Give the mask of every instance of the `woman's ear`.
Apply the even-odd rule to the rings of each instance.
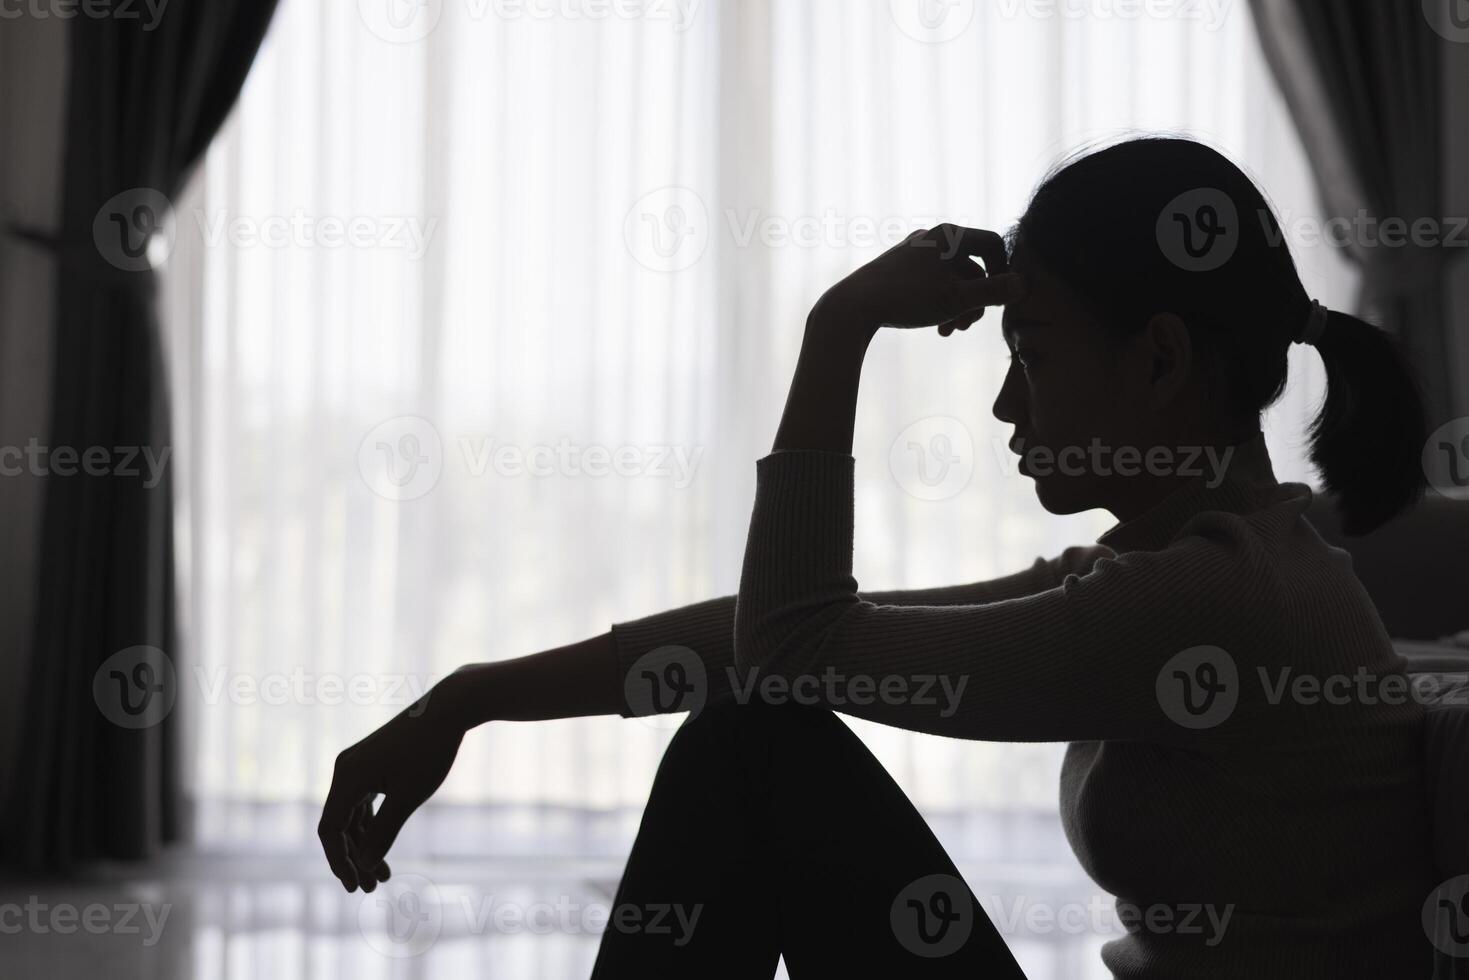
[[[1172,404],[1186,385],[1191,371],[1193,351],[1189,331],[1182,319],[1171,313],[1157,313],[1150,318],[1142,334],[1144,355],[1149,359],[1150,407],[1160,410]]]

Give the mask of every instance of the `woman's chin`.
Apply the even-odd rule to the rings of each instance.
[[[1051,475],[1046,477],[1033,477],[1037,498],[1046,511],[1058,515],[1067,515],[1093,509],[1100,505],[1095,502],[1094,495],[1079,481],[1062,476]]]

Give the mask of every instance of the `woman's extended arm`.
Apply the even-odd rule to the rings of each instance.
[[[491,720],[532,721],[574,717],[617,714],[623,711],[622,685],[618,673],[618,658],[611,632],[514,659],[465,665],[436,685],[429,700],[440,699],[440,705],[429,704],[429,711],[441,711],[446,722],[463,732]]]
[[[736,595],[730,594],[614,624],[608,632],[569,644],[511,660],[466,665],[437,684],[424,704],[461,732],[491,720],[530,721],[617,713],[626,717],[646,713],[648,704],[630,705],[627,699],[628,678],[639,659],[659,648],[676,644],[698,655],[709,687],[701,695],[714,702],[730,694]],[[1068,574],[1085,572],[1097,558],[1111,554],[1104,546],[1070,547],[1057,557],[1037,559],[1025,569],[993,579],[938,587],[864,592],[861,597],[878,605],[941,606],[989,603],[1036,593],[1055,587]],[[687,710],[668,703],[666,712]]]
[[[450,770],[464,732],[492,719],[525,721],[593,715],[646,713],[647,703],[634,710],[628,703],[626,682],[641,658],[657,649],[675,644],[699,653],[707,680],[707,700],[729,696],[736,596],[727,595],[614,624],[609,632],[520,658],[465,666],[437,684],[427,695],[338,757],[318,832],[332,869],[347,889],[371,890],[390,873],[383,858],[406,818],[434,792]],[[863,597],[882,605],[943,606],[992,602],[1051,589],[1067,574],[1082,571],[1108,550],[1099,546],[1069,548],[1059,557],[1037,560],[1026,569],[994,579],[958,585],[865,593]],[[374,815],[369,802],[383,793],[384,805]],[[667,711],[683,710],[670,702]]]

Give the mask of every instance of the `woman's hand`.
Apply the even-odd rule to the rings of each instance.
[[[1025,290],[1019,276],[1007,272],[1007,258],[1003,238],[993,231],[963,227],[947,223],[916,232],[835,284],[823,295],[811,313],[814,320],[864,327],[873,331],[882,326],[909,328],[937,325],[942,336],[966,328],[983,316],[985,307],[1019,300]],[[984,263],[983,269],[970,258],[977,255]]]
[[[450,771],[466,728],[448,706],[441,681],[427,695],[337,757],[331,785],[317,831],[333,873],[350,893],[358,887],[369,893],[391,873],[383,858],[409,816],[437,790]],[[378,793],[386,796],[375,814],[371,807]]]

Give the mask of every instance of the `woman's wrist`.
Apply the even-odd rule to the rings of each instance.
[[[772,452],[797,449],[814,449],[850,454],[860,374],[868,346],[876,328],[867,326],[860,318],[850,318],[823,299],[809,315],[787,400],[772,446]]]
[[[560,647],[518,658],[465,665],[438,682],[427,696],[428,710],[438,723],[452,725],[464,731],[490,721],[531,721],[621,713],[624,703],[617,647],[609,632]]]
[[[823,346],[840,345],[863,352],[880,328],[880,324],[873,322],[861,312],[849,309],[844,304],[827,294],[817,301],[808,314],[805,337]]]
[[[488,676],[495,664],[469,664],[460,667],[436,683],[428,694],[426,711],[437,723],[464,733],[493,718],[492,693],[495,687]]]

